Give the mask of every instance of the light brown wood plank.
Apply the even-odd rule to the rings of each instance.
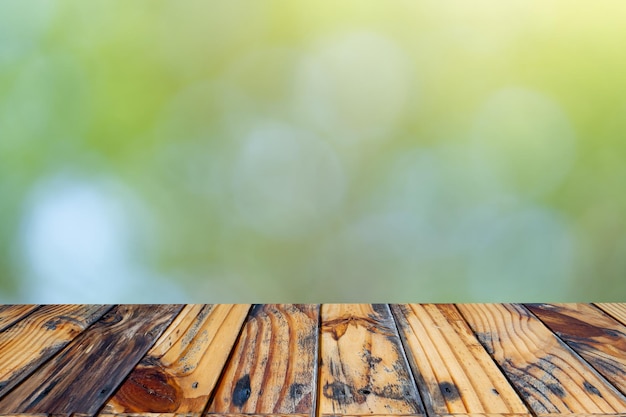
[[[98,410],[171,322],[182,307],[178,305],[120,305],[113,308],[97,322],[77,337],[62,351],[43,365],[33,374],[10,392],[0,402],[0,413],[78,413],[93,414]]]
[[[0,305],[0,332],[1,332],[26,316],[39,307],[38,305]]]
[[[17,413],[6,414],[0,413],[0,417],[49,417],[50,415],[45,413],[27,414]]]
[[[316,393],[315,389],[317,353],[317,335],[319,311],[319,305],[276,305],[269,304],[254,306],[247,320],[233,355],[228,364],[209,410],[210,413],[240,414],[311,414]]]
[[[208,413],[203,416],[212,417],[311,417],[311,414],[221,414],[223,413],[217,414]]]
[[[41,307],[0,334],[0,399],[39,366],[63,348],[72,340],[109,310],[112,306],[92,305],[47,305]]]
[[[619,321],[624,325],[626,325],[626,303],[596,303],[595,305]]]
[[[190,412],[186,413],[160,413],[144,412],[139,413],[102,413],[98,414],[98,417],[200,417],[203,413],[194,413]],[[71,417],[77,417],[76,415]]]
[[[626,327],[611,317],[591,305],[585,304],[531,304],[525,306],[531,311],[575,351],[594,367],[601,374],[624,393],[626,389]]]
[[[509,304],[462,304],[457,306],[482,344],[497,362],[520,394],[535,413],[543,415],[576,414],[613,414],[626,412],[626,398],[621,394],[594,370],[580,359],[542,323],[521,305]]]
[[[498,413],[497,413],[473,413],[469,414],[435,414],[434,417],[532,417],[532,414],[527,413],[525,414]]]
[[[207,404],[239,333],[242,325],[250,308],[249,304],[241,304],[199,305],[186,306],[129,376],[125,382],[103,408],[103,413],[133,413],[140,412],[163,413],[177,413],[202,412]]]
[[[465,413],[528,414],[528,410],[519,397],[482,346],[476,339],[471,330],[453,305],[432,305],[411,304],[392,306],[409,361],[416,375],[421,378],[419,388],[429,414],[461,414]]]
[[[424,410],[414,382],[411,376],[400,340],[388,306],[383,304],[324,304],[322,308],[322,318],[320,388],[319,413],[323,415],[346,414],[392,414],[396,415],[423,414]]]

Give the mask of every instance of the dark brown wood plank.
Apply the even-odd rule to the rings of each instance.
[[[207,404],[239,333],[242,325],[250,308],[250,304],[220,304],[218,305],[187,305],[117,391],[101,411],[105,413],[135,413],[139,412],[162,413],[177,413],[202,412]]]
[[[0,332],[1,332],[12,325],[16,322],[23,318],[39,307],[38,305],[0,305]]]
[[[525,306],[531,311],[574,350],[586,360],[601,374],[624,393],[626,389],[626,327],[612,318],[591,305],[585,304],[530,304]]]
[[[374,414],[403,415],[423,414],[424,410],[415,384],[411,376],[397,330],[388,306],[384,304],[324,304],[322,308],[321,363],[319,386],[320,392],[319,415],[351,415]]]
[[[269,304],[253,306],[232,357],[228,364],[209,410],[210,413],[241,414],[308,414],[312,412],[316,394],[315,390],[317,353],[317,335],[319,311],[319,305],[278,305]]]
[[[0,399],[39,366],[63,348],[75,338],[85,329],[97,320],[111,308],[111,306],[93,305],[47,305],[41,307],[17,323],[0,334]]]
[[[0,400],[0,413],[69,413],[73,412],[91,414],[97,411],[148,350],[181,309],[181,305],[119,305],[112,309],[86,331],[81,334],[61,352],[41,367],[29,378]]]
[[[462,304],[457,306],[482,344],[497,362],[525,401],[536,415],[586,414],[609,414],[626,413],[626,398],[592,368],[578,357],[539,320],[521,305],[509,304]]]
[[[409,304],[392,306],[409,361],[420,382],[418,387],[429,414],[478,414],[482,413],[503,414],[529,414],[528,410],[491,358],[475,337],[454,305]]]

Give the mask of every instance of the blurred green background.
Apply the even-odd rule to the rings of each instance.
[[[626,301],[626,2],[462,1],[93,1],[1,0],[0,5],[0,302],[326,302],[351,301]]]

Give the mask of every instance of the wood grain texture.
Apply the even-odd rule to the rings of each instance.
[[[182,413],[160,413],[144,412],[139,413],[100,413],[96,416],[101,417],[199,417],[203,414],[200,412],[192,413],[194,412]],[[72,417],[76,417],[74,414]]]
[[[592,306],[587,304],[533,304],[525,306],[575,351],[594,367],[601,374],[624,393],[626,389],[626,327],[611,317]]]
[[[29,413],[29,414],[16,413],[6,414],[0,413],[0,417],[49,417],[50,415],[51,414],[43,413],[39,413],[33,414]]]
[[[319,412],[324,415],[345,414],[392,414],[396,415],[423,414],[424,410],[414,382],[411,376],[398,334],[388,306],[381,304],[324,304],[322,308],[321,362],[320,381]]]
[[[312,412],[316,393],[315,389],[317,352],[317,337],[319,310],[319,305],[268,305],[254,305],[246,322],[239,340],[218,387],[214,400],[209,409],[209,413],[240,414],[308,414]]]
[[[39,307],[38,305],[0,305],[0,332],[1,332],[26,316]]]
[[[103,413],[127,413],[140,412],[163,413],[178,413],[201,412],[205,407],[227,360],[248,312],[250,308],[250,304],[240,305],[219,304],[221,305],[187,305],[130,375],[103,409]]]
[[[310,414],[278,414],[225,414],[221,413],[217,414],[207,413],[203,416],[210,417],[311,417]]]
[[[482,346],[476,339],[454,305],[427,305],[411,304],[392,306],[409,361],[419,382],[418,386],[429,414],[462,414],[466,413],[529,414],[528,410]]]
[[[626,303],[596,303],[595,305],[604,311],[609,314],[624,325],[626,325]]]
[[[457,306],[482,344],[498,363],[522,397],[537,415],[564,414],[613,414],[626,412],[626,398],[622,395],[593,369],[581,360],[542,323],[521,305],[509,304],[462,304]]]
[[[148,350],[183,306],[175,305],[119,305],[112,309],[87,330],[82,333],[62,351],[41,367],[29,378],[0,400],[0,413],[69,413],[73,412],[91,414],[97,411]]]
[[[470,414],[435,414],[434,417],[533,417],[531,413],[522,414],[500,413],[472,413]]]
[[[17,323],[0,334],[0,397],[1,398],[39,366],[63,348],[72,340],[109,310],[112,306],[92,305],[48,305],[41,307]]]

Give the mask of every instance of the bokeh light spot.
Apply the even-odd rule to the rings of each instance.
[[[25,300],[29,302],[62,303],[95,303],[128,300],[140,301],[154,298],[183,299],[173,283],[163,284],[133,262],[133,223],[137,220],[132,217],[120,188],[109,181],[92,182],[63,175],[45,180],[37,185],[30,196],[30,203],[22,222],[21,242],[26,279],[22,283]]]
[[[252,131],[243,144],[233,169],[233,195],[236,206],[243,219],[257,230],[271,237],[289,237],[300,236],[323,224],[326,220],[341,203],[346,185],[342,167],[332,148],[310,133],[284,125],[274,124],[259,127]]]
[[[364,141],[376,139],[388,139],[388,135],[396,123],[403,117],[411,85],[409,62],[405,52],[394,41],[377,33],[364,31],[351,33],[326,39],[314,47],[309,55],[303,58],[298,75],[296,89],[297,98],[303,119],[330,135],[334,140],[343,145],[357,145]]]
[[[475,164],[492,169],[492,175],[513,191],[528,196],[537,196],[553,190],[562,181],[569,171],[574,161],[576,140],[573,128],[562,108],[555,102],[541,93],[521,88],[505,88],[493,94],[483,106],[476,117],[473,134],[474,140]]]

